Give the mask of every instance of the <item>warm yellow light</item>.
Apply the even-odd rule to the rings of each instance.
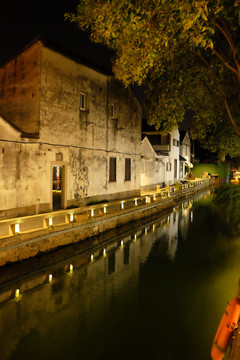
[[[53,279],[53,278],[52,274],[49,274],[49,283],[51,283]]]
[[[121,240],[121,247],[123,247],[123,244],[124,246],[123,240]]]
[[[91,209],[91,215],[93,218],[94,214],[94,209]]]
[[[49,217],[49,226],[52,226],[53,225],[53,221],[52,217]]]
[[[147,226],[145,229],[145,234],[147,234]]]
[[[74,217],[73,213],[70,213],[70,222],[73,222]]]
[[[121,202],[121,209],[124,209],[124,202]]]
[[[15,233],[20,233],[20,227],[19,223],[16,223],[15,226]]]
[[[148,203],[148,197],[146,197],[146,203]]]
[[[135,242],[137,238],[137,234],[135,234],[134,236],[134,240]]]
[[[153,196],[153,200],[155,201],[156,200],[156,196],[154,194]]]
[[[153,224],[153,231],[155,231],[155,224]]]
[[[137,198],[135,201],[135,206],[137,206],[138,205]]]
[[[90,258],[92,262],[94,259],[94,255],[92,253]]]
[[[69,268],[70,270],[70,272],[73,272],[73,265],[71,263]]]
[[[104,213],[106,213],[107,209],[107,207],[105,205],[103,209]]]
[[[19,288],[15,290],[15,298],[19,298],[20,294],[20,289]]]
[[[106,256],[106,249],[104,247],[103,251],[103,255]]]

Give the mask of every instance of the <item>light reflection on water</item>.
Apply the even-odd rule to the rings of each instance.
[[[27,277],[12,287],[6,285],[0,294],[0,359],[94,359],[175,359],[194,360],[210,359],[210,348],[219,321],[227,301],[236,295],[240,264],[240,252],[239,239],[230,237],[209,210],[206,192],[191,200],[179,205],[169,214],[132,231],[124,236],[71,259],[60,266],[53,266],[37,274]]]

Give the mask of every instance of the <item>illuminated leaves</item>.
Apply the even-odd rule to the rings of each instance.
[[[90,30],[92,41],[103,43],[115,50],[115,56],[113,69],[115,74],[126,86],[130,84],[147,85],[148,90],[146,104],[149,122],[164,132],[170,131],[183,119],[186,108],[193,110],[195,114],[193,134],[199,138],[205,145],[215,150],[223,148],[230,153],[236,152],[227,139],[231,139],[232,143],[236,144],[235,149],[239,151],[236,141],[237,137],[234,133],[240,134],[239,126],[240,70],[238,59],[240,44],[239,30],[240,8],[240,1],[222,0],[120,0],[81,0],[74,14],[67,17],[76,22],[82,30]]]

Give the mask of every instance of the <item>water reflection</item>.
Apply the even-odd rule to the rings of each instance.
[[[222,310],[222,302],[216,305],[216,297],[231,295],[230,287],[238,276],[240,251],[235,242],[221,250],[218,243],[225,244],[219,237],[210,244],[206,234],[212,235],[216,230],[212,224],[205,229],[206,219],[200,224],[199,219],[204,216],[210,219],[210,215],[206,213],[206,208],[201,209],[199,200],[206,199],[210,193],[204,193],[194,199],[181,204],[170,213],[130,231],[114,240],[98,246],[72,258],[60,265],[54,265],[43,271],[18,280],[18,283],[6,284],[0,293],[0,359],[24,359],[28,358],[45,359],[123,359],[207,359],[218,318]],[[223,284],[224,290],[217,288],[223,280],[222,273],[226,279],[232,278],[231,284]],[[233,249],[236,257],[231,258],[231,267],[227,255],[232,255]],[[220,259],[218,254],[225,254]]]

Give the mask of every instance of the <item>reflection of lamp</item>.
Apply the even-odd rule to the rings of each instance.
[[[57,175],[56,173],[57,181],[57,190],[61,189],[60,188],[60,168],[58,165],[56,168]]]

